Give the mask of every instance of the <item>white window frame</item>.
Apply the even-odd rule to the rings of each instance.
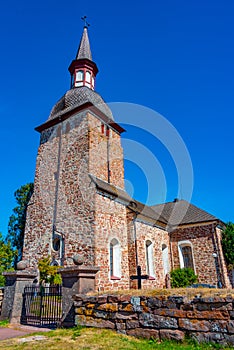
[[[193,264],[194,272],[196,275],[196,269],[194,257],[193,251],[193,247],[192,243],[188,240],[186,240],[178,242],[178,247],[179,257],[180,267],[183,268],[184,268],[184,260],[182,252],[182,248],[186,246],[189,246],[191,248],[191,252]]]
[[[169,250],[167,245],[166,244],[162,244],[162,256],[163,264],[164,276],[166,276],[170,271],[169,254]]]
[[[121,279],[121,256],[120,245],[119,241],[115,238],[113,238],[109,243],[109,254],[110,278],[113,279]]]
[[[146,254],[146,260],[147,274],[151,277],[155,278],[154,261],[154,259],[153,244],[151,240],[147,239],[145,242]]]

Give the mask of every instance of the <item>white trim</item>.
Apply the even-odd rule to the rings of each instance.
[[[121,254],[120,243],[118,239],[114,238],[111,238],[108,244],[109,250],[109,257],[110,275],[110,280],[112,276],[113,277],[121,278]],[[111,271],[111,244],[112,246],[112,254],[113,254],[112,258],[112,262],[113,266],[112,267],[113,271]]]
[[[162,244],[162,256],[163,264],[164,276],[166,276],[170,271],[169,257],[169,253],[168,246],[166,244]]]
[[[184,268],[184,261],[182,253],[182,249],[180,248],[187,246],[189,246],[191,248],[191,252],[193,264],[194,272],[196,275],[196,268],[194,258],[193,249],[193,245],[189,240],[185,240],[183,241],[179,241],[178,244],[179,259],[180,263],[180,268]]]
[[[151,277],[155,277],[154,260],[154,253],[153,244],[151,240],[147,239],[145,242],[146,256],[146,260],[147,274]]]

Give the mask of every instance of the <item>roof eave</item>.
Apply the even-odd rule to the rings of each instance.
[[[62,113],[53,119],[49,120],[35,128],[35,130],[41,133],[41,132],[58,124],[64,121],[74,114],[83,110],[88,109],[92,112],[96,114],[102,120],[112,128],[118,132],[120,134],[126,131],[125,130],[125,129],[108,117],[94,105],[90,102],[87,102],[82,105],[75,108],[67,112]]]

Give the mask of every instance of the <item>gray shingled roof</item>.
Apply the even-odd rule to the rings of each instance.
[[[83,33],[78,50],[76,58],[77,60],[80,59],[88,59],[92,61],[92,57],[89,40],[88,36],[88,32],[87,27],[84,27]]]
[[[184,200],[175,200],[174,202],[170,202],[153,206],[151,208],[159,213],[167,219],[168,225],[173,226],[171,227],[186,224],[193,224],[203,222],[207,222],[217,220],[219,219],[203,210],[188,202]]]
[[[140,219],[144,219],[148,218],[148,220],[145,220],[153,224],[160,222],[164,224],[166,224],[166,219],[160,214],[151,208],[151,207],[144,204],[138,201],[137,201],[128,195],[127,192],[122,189],[104,181],[98,178],[93,175],[89,174],[89,175],[91,179],[95,184],[97,188],[98,189],[102,192],[107,193],[112,196],[113,196],[113,199],[118,199],[124,203],[127,207],[137,214],[137,218]]]
[[[111,110],[98,93],[88,88],[88,87],[83,86],[81,87],[75,88],[68,90],[62,98],[55,104],[50,113],[48,120],[52,120],[59,116],[71,111],[75,108],[79,107],[88,102],[90,102],[109,118],[109,119],[114,120]]]
[[[180,200],[163,204],[152,206],[148,206],[140,202],[135,200],[128,195],[125,191],[90,174],[89,175],[90,177],[95,184],[97,188],[102,192],[107,193],[113,197],[113,199],[118,199],[123,202],[126,206],[137,214],[137,218],[150,222],[152,224],[162,225],[162,227],[165,227],[170,231],[180,225],[200,223],[205,222],[216,221],[219,219],[214,216],[184,200]]]

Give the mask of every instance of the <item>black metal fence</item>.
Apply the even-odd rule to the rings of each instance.
[[[53,328],[59,326],[62,318],[62,290],[61,286],[51,286],[47,287],[41,286],[26,286],[24,290],[23,297],[23,303],[21,319],[21,323],[27,325],[31,325],[39,327],[51,327]]]

